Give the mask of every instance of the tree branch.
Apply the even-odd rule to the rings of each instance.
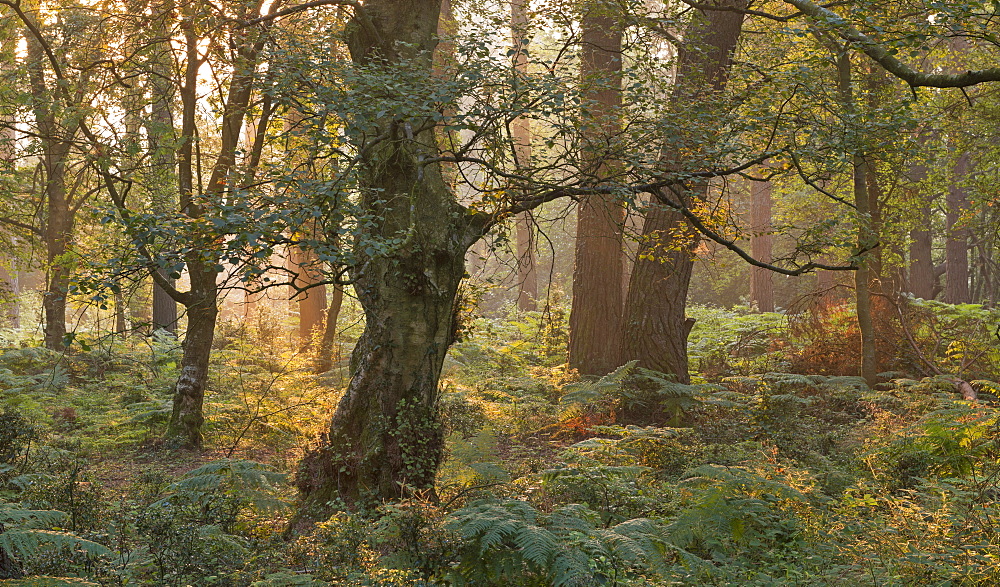
[[[991,68],[955,74],[931,74],[920,72],[893,56],[885,46],[861,32],[837,13],[810,0],[783,0],[814,20],[828,24],[843,39],[855,45],[863,52],[893,75],[905,81],[912,87],[961,88],[992,81],[1000,81],[1000,68]]]

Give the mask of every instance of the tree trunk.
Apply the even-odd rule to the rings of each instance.
[[[771,182],[751,181],[751,234],[750,243],[752,256],[759,261],[770,263],[772,259],[773,236],[771,234],[772,189]],[[750,295],[751,307],[760,312],[773,312],[775,307],[772,279],[772,271],[751,265]]]
[[[952,304],[970,303],[969,278],[969,243],[970,231],[967,226],[968,220],[962,218],[968,207],[968,199],[965,187],[962,184],[969,172],[970,157],[968,153],[964,152],[958,156],[953,169],[953,178],[946,196],[946,220],[947,232],[945,248],[947,272],[946,276],[945,301]]]
[[[681,382],[688,382],[687,337],[694,322],[684,316],[697,240],[681,215],[665,206],[653,204],[648,208],[637,259],[631,276],[624,314],[624,360],[638,360],[640,366],[672,374]],[[743,22],[743,15],[736,11],[716,10],[703,13],[695,11],[679,52],[677,81],[671,98],[676,108],[695,107],[711,109],[715,103],[713,95],[724,90]],[[667,169],[681,167],[684,162],[679,152],[664,152],[663,158]],[[688,199],[706,197],[708,184],[695,185],[681,197]],[[747,0],[725,0],[721,5],[737,9],[746,9]],[[711,112],[700,113],[701,120],[709,119]]]
[[[47,85],[44,49],[38,39],[29,34],[27,38],[27,53],[33,112],[43,150],[41,159],[44,172],[44,192],[46,200],[46,218],[43,236],[46,252],[46,289],[43,296],[44,324],[44,343],[46,347],[55,350],[63,350],[66,336],[66,307],[70,273],[67,255],[72,231],[72,213],[66,190],[65,166],[75,129],[63,128],[58,124],[54,110],[53,97]]]
[[[437,415],[438,381],[445,354],[454,336],[453,310],[459,284],[464,274],[464,255],[484,227],[474,227],[466,210],[459,206],[443,179],[439,163],[420,164],[439,153],[433,129],[405,132],[406,120],[383,118],[370,121],[392,138],[366,149],[360,188],[361,204],[378,218],[373,237],[392,238],[405,233],[405,241],[382,256],[370,257],[363,251],[352,275],[366,319],[365,330],[352,355],[352,379],[336,410],[323,446],[307,454],[302,463],[296,481],[306,498],[305,506],[322,510],[331,498],[338,495],[351,504],[369,504],[416,494],[433,495],[433,483],[442,454],[442,436]],[[390,76],[397,67],[422,68],[429,74],[441,0],[367,0],[364,6],[376,35],[358,25],[348,42],[354,62],[370,68],[385,68]]]
[[[537,262],[536,258],[533,220],[530,212],[522,212],[516,219],[517,260],[518,270],[518,309],[522,311],[531,311],[536,309],[536,301],[538,297]],[[527,74],[528,57],[528,40],[526,36],[528,21],[526,9],[526,0],[511,0],[510,12],[514,57],[514,75],[522,76]],[[530,121],[523,117],[516,117],[511,125],[511,131],[517,168],[527,168],[531,165],[532,143],[532,135]]]
[[[343,287],[335,284],[332,288],[326,312],[325,323],[320,345],[317,354],[317,362],[316,373],[325,373],[333,368],[333,351],[336,339],[338,320],[343,300]]]
[[[295,274],[293,281],[293,297],[298,303],[299,325],[299,336],[300,344],[304,347],[310,346],[313,338],[322,325],[326,303],[326,289],[324,285],[319,284],[322,280],[322,275],[317,263],[316,255],[313,251],[296,246],[292,246],[289,252],[291,267]]]
[[[909,248],[909,269],[908,290],[915,298],[931,299],[935,280],[932,253],[931,213],[932,199],[921,184],[927,177],[927,166],[921,162],[911,165],[907,178],[911,185],[908,190],[911,199],[915,200],[917,209],[915,223],[910,231]],[[920,146],[924,145],[925,140],[922,135],[917,141]]]
[[[151,72],[146,83],[152,96],[150,116],[146,122],[146,132],[153,177],[157,179],[153,185],[176,186],[175,160],[171,145],[174,137],[172,100],[173,88],[170,66],[169,28],[166,23],[173,9],[173,2],[168,0],[163,8],[164,12],[151,22],[155,31],[154,46],[155,53],[151,58]],[[154,279],[152,291],[152,330],[162,329],[176,335],[178,318],[177,303]],[[176,194],[171,190],[153,191],[151,205],[155,211],[164,211],[175,205]],[[176,282],[161,270],[161,274],[172,288]]]
[[[569,366],[586,375],[605,375],[622,364],[621,350],[623,298],[622,287],[624,264],[623,242],[624,206],[612,195],[590,195],[580,199],[577,208],[577,227],[572,305],[569,324]],[[621,17],[613,12],[613,5],[595,1],[589,3],[582,19],[581,80],[584,101],[592,117],[583,133],[586,152],[579,154],[593,177],[604,176],[614,164],[608,157],[608,146],[620,132],[622,48]]]
[[[878,363],[872,310],[870,257],[869,253],[859,253],[860,257],[855,275],[856,310],[861,340],[861,357],[860,374],[871,387],[877,382]],[[864,155],[860,152],[855,152],[852,156],[852,166],[854,201],[857,213],[857,251],[870,250],[879,237],[873,230],[869,195],[868,191],[869,165]],[[837,58],[838,79],[842,105],[847,115],[853,119],[856,109],[852,84],[852,66],[849,53],[845,50]]]
[[[152,301],[152,314],[151,321],[153,330],[162,329],[176,335],[178,318],[177,303],[158,283],[154,282],[153,286]],[[177,282],[164,275],[164,277],[172,286]],[[162,270],[158,270],[163,275]]]
[[[186,305],[187,313],[187,327],[184,337],[180,374],[175,386],[172,412],[166,435],[167,439],[185,448],[200,448],[203,442],[202,427],[204,420],[203,412],[204,394],[208,379],[209,362],[218,312],[216,296],[217,290],[216,282],[217,274],[213,263],[207,263],[193,256],[188,258],[188,265],[191,287]]]

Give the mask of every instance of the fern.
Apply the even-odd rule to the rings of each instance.
[[[0,502],[0,551],[21,561],[38,557],[49,552],[73,552],[82,553],[94,558],[113,555],[112,551],[103,545],[79,537],[72,533],[51,529],[69,517],[66,513],[54,510],[29,510],[12,503]],[[66,583],[64,579],[48,578],[37,578],[48,582],[32,582],[19,584],[44,585],[89,584],[87,583]]]
[[[637,570],[659,573],[666,568],[669,548],[662,538],[661,530],[654,522],[643,519],[630,520],[609,528],[603,528],[600,514],[578,504],[564,506],[545,516],[525,501],[509,500],[504,502],[475,504],[453,513],[446,524],[447,528],[458,533],[464,540],[458,574],[452,579],[459,584],[485,584],[549,585],[560,587],[608,582],[611,577],[626,575]]]
[[[0,586],[21,587],[99,587],[99,584],[78,578],[37,576],[28,578],[12,580],[0,580]]]
[[[634,369],[638,361],[630,361],[609,374],[593,382],[587,381],[566,385],[563,389],[567,392],[561,399],[561,404],[569,406],[576,404],[586,404],[602,398],[607,395],[621,390],[624,382]]]
[[[176,499],[191,500],[209,508],[221,498],[231,496],[255,511],[262,512],[273,512],[286,510],[289,506],[288,502],[278,497],[278,486],[286,480],[287,475],[270,470],[264,465],[253,461],[222,459],[205,464],[187,473],[179,480],[168,486],[169,495],[151,505],[160,506]]]
[[[15,529],[6,531],[0,535],[0,547],[22,559],[33,557],[47,549],[79,551],[93,557],[112,555],[112,551],[106,547],[95,542],[83,539],[71,533],[58,531],[35,529]]]

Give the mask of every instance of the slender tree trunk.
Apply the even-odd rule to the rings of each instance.
[[[654,204],[647,209],[638,256],[631,276],[624,314],[624,360],[638,360],[640,366],[672,374],[681,382],[689,382],[687,348],[687,338],[694,321],[684,315],[694,259],[693,251],[698,241],[681,215],[665,206]],[[736,11],[715,10],[702,13],[695,10],[678,57],[678,74],[672,98],[676,108],[693,107],[710,110],[700,114],[700,120],[708,119],[718,94],[724,90],[743,23],[743,15]],[[690,200],[707,196],[708,184],[694,186],[680,197]],[[664,152],[665,167],[682,166],[681,154],[674,152]],[[721,6],[744,10],[747,0],[723,0]],[[666,199],[677,199],[673,194],[666,194]]]
[[[55,350],[63,350],[66,334],[66,307],[70,273],[70,264],[67,253],[71,238],[72,224],[72,215],[66,188],[65,166],[72,140],[75,130],[61,128],[53,111],[53,97],[47,85],[44,50],[42,44],[30,33],[27,37],[27,55],[34,116],[42,144],[43,153],[41,158],[44,171],[44,191],[46,202],[46,220],[43,235],[46,251],[46,289],[43,296],[44,324],[44,343],[46,347]]]
[[[922,161],[911,165],[907,177],[911,185],[908,189],[908,195],[916,204],[916,217],[909,235],[909,269],[908,290],[915,298],[932,299],[932,295],[935,278],[932,257],[931,211],[932,199],[921,184],[927,179],[927,167]],[[926,139],[922,134],[918,139],[918,145],[923,146]]]
[[[316,371],[321,374],[333,368],[333,351],[335,346],[339,314],[342,306],[343,298],[343,287],[335,284],[331,289],[320,346],[317,353],[317,364]]]
[[[529,211],[517,215],[516,224],[517,257],[518,271],[518,309],[522,311],[531,311],[536,309],[536,301],[538,296],[537,265],[536,257],[533,220]],[[523,76],[527,74],[528,58],[528,40],[526,36],[528,23],[526,8],[526,0],[512,0],[510,6],[511,25],[514,54],[514,75]],[[532,144],[532,135],[530,121],[523,117],[518,117],[512,122],[511,129],[517,168],[525,168],[531,165]]]
[[[947,271],[946,276],[945,301],[954,304],[968,303],[971,301],[969,287],[969,243],[970,231],[967,226],[968,219],[961,218],[968,208],[968,199],[965,187],[962,184],[969,172],[970,158],[968,153],[963,152],[958,157],[953,168],[953,179],[946,196],[946,221],[947,231],[945,249]]]
[[[872,310],[870,257],[869,253],[861,253],[855,275],[856,309],[861,339],[861,376],[873,387],[877,381],[878,364]],[[859,251],[870,250],[873,243],[877,241],[877,234],[873,232],[868,186],[869,166],[864,154],[856,151],[852,157],[852,166],[854,201],[857,212],[857,247]],[[849,53],[845,50],[839,55],[837,60],[839,89],[843,106],[848,116],[852,116],[856,111],[852,82],[852,67]]]
[[[622,289],[624,257],[623,244],[624,206],[611,195],[592,195],[580,199],[577,208],[577,227],[572,305],[569,324],[569,365],[584,375],[605,375],[622,364],[621,351],[623,297]],[[605,175],[614,164],[609,159],[610,144],[620,132],[622,48],[621,16],[615,13],[615,5],[594,0],[587,5],[582,19],[581,80],[583,98],[592,117],[583,132],[586,152],[580,154],[594,177]]]
[[[773,236],[771,234],[772,184],[768,182],[751,181],[751,236],[750,240],[751,252],[755,259],[769,264],[772,259]],[[751,266],[750,294],[751,306],[760,312],[773,312],[775,308],[772,278],[772,272],[756,266]]]

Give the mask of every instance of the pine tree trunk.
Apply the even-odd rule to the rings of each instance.
[[[908,180],[914,185],[908,189],[910,197],[917,202],[915,225],[910,231],[909,248],[909,269],[908,290],[914,297],[924,299],[932,299],[935,278],[932,257],[931,209],[932,197],[925,193],[920,183],[926,180],[927,168],[923,163],[911,165],[908,175]],[[924,145],[924,140],[920,138],[919,145]]]
[[[538,292],[534,231],[533,220],[530,212],[522,212],[516,219],[517,260],[518,270],[518,293],[517,306],[520,311],[535,311]],[[528,44],[525,36],[528,23],[526,8],[526,0],[511,0],[510,11],[515,75],[522,76],[527,74],[528,54]],[[526,168],[531,165],[532,145],[532,137],[530,121],[523,117],[518,117],[511,123],[511,131],[517,168]]]
[[[663,205],[653,204],[647,209],[638,255],[630,280],[624,315],[624,354],[622,361],[637,360],[640,366],[673,374],[682,382],[689,382],[687,347],[687,338],[694,321],[686,318],[685,311],[697,240],[681,215]],[[740,36],[744,17],[739,11],[747,6],[747,0],[725,0],[720,4],[737,10],[694,11],[678,57],[678,79],[671,98],[676,108],[691,107],[712,109],[716,94],[724,90],[732,62],[732,56]],[[708,185],[694,185],[683,197],[687,206],[707,195]],[[679,152],[663,152],[664,166],[669,169],[682,167],[683,161]],[[671,194],[659,194],[658,197],[673,200],[678,198]],[[700,112],[700,119],[708,120],[710,112]]]
[[[586,375],[605,375],[621,365],[621,350],[623,295],[622,290],[624,257],[623,248],[624,206],[612,195],[590,195],[580,199],[577,208],[577,226],[572,305],[569,324],[569,366]],[[620,16],[613,12],[613,5],[594,1],[589,3],[582,19],[581,82],[584,100],[592,117],[583,131],[587,152],[581,154],[595,177],[604,176],[612,165],[605,153],[608,142],[620,132],[622,38]]]
[[[686,301],[694,260],[694,248],[699,240],[680,213],[651,204],[644,223],[641,243],[629,285],[625,319],[625,360],[638,360],[640,366],[665,373],[674,374],[680,383],[689,383],[687,339],[694,322],[686,318]],[[684,241],[677,237],[679,232],[687,232]]]
[[[751,181],[751,234],[750,243],[752,256],[757,260],[766,263],[770,263],[772,259],[773,236],[771,234],[772,186],[770,182]],[[773,312],[775,307],[772,277],[772,272],[763,268],[751,266],[750,294],[751,306],[759,312]]]
[[[154,282],[152,296],[152,316],[151,320],[153,330],[162,329],[174,334],[176,334],[178,318],[177,303],[158,283]],[[177,282],[164,275],[164,278],[172,285]],[[162,270],[159,270],[162,276]]]
[[[870,253],[861,253],[855,276],[856,311],[861,340],[861,355],[860,374],[871,387],[877,382],[878,362],[875,339],[871,292]],[[853,196],[857,214],[857,250],[862,251],[870,251],[873,243],[877,242],[878,237],[873,228],[871,213],[871,201],[868,189],[870,170],[864,154],[857,152],[852,155]],[[856,106],[852,84],[852,66],[849,53],[845,51],[838,56],[837,63],[839,91],[841,96],[842,106],[849,117],[853,117],[856,111]]]
[[[959,156],[953,168],[953,179],[946,196],[946,219],[947,233],[945,247],[947,274],[944,300],[950,304],[970,303],[969,278],[969,244],[970,230],[966,227],[967,221],[961,218],[968,208],[968,199],[965,188],[961,184],[968,176],[970,158],[968,153],[963,152]]]
[[[311,345],[313,338],[321,327],[323,322],[326,303],[326,286],[319,284],[322,279],[321,271],[317,266],[316,254],[312,251],[295,246],[289,250],[291,267],[295,273],[293,295],[298,304],[300,345],[307,347]]]

